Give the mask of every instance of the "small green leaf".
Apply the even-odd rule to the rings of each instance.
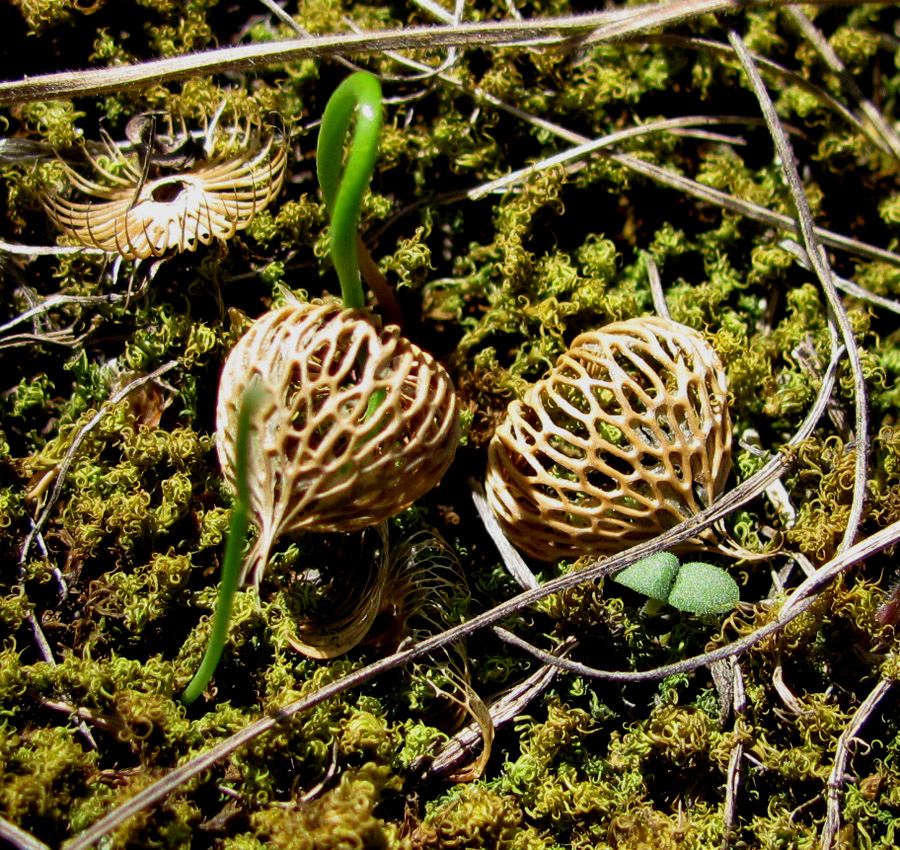
[[[733,578],[723,569],[703,562],[690,562],[682,565],[668,599],[670,605],[680,611],[699,614],[721,613],[732,609],[740,600],[739,587]]]
[[[667,552],[659,552],[640,560],[613,576],[614,581],[651,598],[659,600],[663,602],[667,601],[679,570],[679,560],[674,554]]]

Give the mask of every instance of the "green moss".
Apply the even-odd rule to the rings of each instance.
[[[40,36],[48,29],[72,22],[78,14],[85,15],[98,10],[103,4],[105,0],[98,0],[88,6],[82,6],[69,0],[23,0],[17,4],[30,29],[29,35]]]
[[[97,753],[85,752],[82,746],[73,740],[68,729],[61,727],[54,729],[33,729],[16,735],[0,730],[0,751],[2,751],[3,777],[0,781],[0,810],[7,819],[15,823],[33,827],[44,821],[50,822],[64,820],[68,809],[77,797],[85,792],[85,782],[97,763]]]
[[[37,134],[55,148],[73,147],[83,139],[83,131],[74,125],[76,121],[85,117],[85,113],[76,110],[70,101],[47,101],[24,104],[19,108],[19,116],[33,133]]]
[[[397,277],[397,288],[408,287],[418,289],[428,278],[430,273],[433,269],[431,251],[426,241],[431,230],[430,226],[419,226],[411,238],[400,240],[396,251],[391,255],[385,257],[379,264],[380,270],[384,273],[393,272]]]
[[[484,788],[470,787],[461,787],[441,804],[432,808],[423,823],[418,826],[412,836],[412,847],[423,850],[434,848],[485,850],[489,848],[506,848],[511,846],[522,818],[522,813],[512,798],[500,795]]]
[[[229,243],[119,269],[96,255],[12,255],[4,261],[2,325],[51,296],[129,295],[118,301],[59,304],[3,332],[34,335],[0,351],[7,380],[0,395],[0,547],[8,565],[0,589],[0,813],[55,847],[167,773],[262,716],[390,651],[404,635],[432,633],[518,592],[470,508],[466,477],[482,477],[486,445],[500,417],[584,330],[653,311],[645,257],[656,260],[672,316],[705,334],[726,367],[735,432],[733,485],[751,476],[795,432],[817,394],[831,348],[821,291],[770,229],[657,185],[600,154],[471,201],[467,191],[563,150],[570,142],[491,105],[484,92],[591,139],[663,117],[755,110],[735,61],[649,38],[625,43],[576,45],[570,53],[519,46],[462,48],[440,77],[400,83],[393,58],[371,54],[358,60],[387,77],[386,128],[362,228],[374,259],[401,293],[409,334],[453,369],[466,445],[440,487],[391,525],[391,548],[434,523],[462,556],[471,595],[444,579],[434,606],[412,626],[397,587],[365,643],[340,660],[309,660],[291,647],[314,613],[334,615],[317,597],[316,580],[353,587],[356,539],[310,536],[279,543],[258,593],[239,592],[225,657],[213,683],[189,713],[173,698],[191,677],[206,644],[231,504],[213,448],[215,388],[223,360],[252,319],[296,293],[303,300],[333,291],[325,213],[311,172],[317,117],[344,70],[326,57],[64,101],[15,105],[2,116],[7,138],[49,143],[77,162],[82,148],[97,156],[101,125],[117,142],[136,113],[171,108],[196,133],[223,106],[220,126],[284,125],[291,174],[277,199]],[[559,849],[717,848],[723,845],[724,790],[735,742],[746,747],[732,844],[757,848],[816,847],[838,738],[879,676],[897,677],[891,558],[875,554],[834,585],[797,622],[741,657],[749,711],[721,722],[718,695],[706,670],[649,684],[610,683],[562,673],[500,733],[485,777],[462,787],[416,783],[408,771],[441,749],[467,715],[454,704],[515,687],[536,665],[485,631],[470,641],[468,667],[457,648],[317,706],[233,754],[114,832],[108,845],[177,848],[203,842],[243,850],[274,846]],[[595,582],[545,599],[505,624],[544,648],[574,637],[573,659],[614,669],[649,669],[726,643],[771,621],[780,599],[772,574],[794,586],[800,570],[787,575],[788,553],[805,554],[818,567],[835,553],[849,513],[855,463],[849,372],[842,366],[829,408],[782,478],[798,515],[793,527],[761,496],[726,520],[732,535],[749,549],[781,549],[772,562],[739,564],[743,604],[720,624],[674,614],[645,618],[640,598],[611,582]],[[43,57],[65,46],[66,66],[84,68],[183,54],[234,41],[267,42],[294,34],[266,14],[250,20],[220,2],[149,0],[118,6],[29,0],[9,14]],[[900,216],[895,162],[812,93],[765,73],[793,139],[817,224],[888,249]],[[860,538],[900,519],[900,338],[882,309],[845,298],[869,390],[873,441]],[[790,216],[794,208],[763,129],[716,127],[717,136],[655,132],[616,147]],[[887,701],[862,733],[868,747],[854,750],[843,798],[844,844],[893,847],[900,810],[900,731]],[[900,77],[888,50],[894,12],[878,6],[808,11],[868,95],[896,124]],[[67,186],[61,160],[0,165],[6,239],[36,246],[62,241],[45,215],[42,198]],[[848,94],[778,10],[753,9],[730,18],[752,50],[789,65],[845,102]],[[435,22],[427,10],[318,0],[288,8],[311,33],[347,32],[347,18],[364,30]],[[900,293],[897,267],[831,250],[837,273],[889,299]],[[19,565],[21,545],[43,509],[76,437],[81,440],[39,536]],[[710,15],[680,23],[679,32],[721,40],[724,20]],[[127,383],[170,361],[175,366],[113,407],[103,407]],[[466,21],[510,17],[506,5],[467,6]],[[554,0],[521,10],[526,17],[570,13],[570,3]],[[39,660],[31,618],[40,624],[58,665]],[[214,155],[235,154],[240,134],[220,134]],[[80,709],[99,747],[91,750],[70,711]],[[415,58],[439,66],[448,52],[420,50]],[[563,562],[540,573],[542,579],[582,565]]]
[[[252,823],[257,834],[266,839],[267,845],[288,850],[339,850],[344,847],[355,846],[384,850],[398,846],[395,833],[373,814],[374,806],[388,784],[387,772],[373,765],[366,765],[358,771],[345,773],[338,786],[313,802],[298,802],[289,808],[274,807],[253,814]]]
[[[787,42],[785,38],[778,30],[778,13],[775,9],[758,12],[750,12],[747,17],[747,30],[743,37],[748,49],[763,56],[772,56],[784,53],[787,47]]]
[[[879,38],[876,32],[848,26],[840,26],[833,32],[828,41],[834,51],[851,72],[859,72],[875,55],[879,49]]]

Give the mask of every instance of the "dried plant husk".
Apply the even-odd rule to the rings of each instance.
[[[383,625],[382,632],[370,635],[369,642],[396,648],[403,641],[419,642],[458,624],[465,619],[469,598],[468,586],[458,556],[436,531],[422,530],[404,539],[392,550],[382,600],[382,610],[379,620]],[[489,759],[495,732],[489,709],[473,688],[465,641],[458,640],[410,664],[411,676],[426,680],[435,695],[435,704],[429,711],[428,721],[453,733],[471,718],[481,730],[482,747],[472,761],[461,767],[448,778],[452,781],[472,781],[481,775]]]
[[[98,159],[90,158],[96,177],[88,179],[65,162],[64,169],[70,183],[85,199],[80,201],[54,195],[45,199],[46,210],[57,226],[82,245],[118,254],[127,259],[142,259],[166,254],[169,250],[194,251],[200,245],[228,239],[247,226],[280,192],[286,171],[287,153],[282,134],[273,130],[263,139],[257,134],[245,133],[245,148],[239,155],[198,162],[189,169],[148,174],[138,156],[127,156],[109,145],[113,164],[105,167]]]
[[[288,640],[295,650],[309,657],[320,659],[335,658],[348,652],[363,641],[372,628],[382,608],[382,600],[389,573],[389,557],[386,522],[381,522],[359,535],[341,535],[336,554],[340,564],[329,569],[324,581],[313,581],[317,600],[315,615],[303,617]],[[303,576],[309,582],[310,576]]]
[[[579,335],[547,376],[529,389],[522,400],[513,401],[490,443],[486,485],[488,499],[509,539],[525,553],[539,560],[612,553],[654,537],[711,504],[723,488],[731,463],[731,424],[727,404],[727,377],[716,353],[697,331],[667,319],[644,317],[610,324],[602,329]]]
[[[260,533],[251,559],[257,584],[273,541],[285,533],[305,530],[320,532],[355,532],[401,512],[437,484],[452,461],[459,438],[456,395],[449,375],[430,355],[402,336],[395,325],[384,327],[368,311],[343,308],[337,301],[289,305],[262,316],[241,338],[226,361],[220,380],[217,410],[217,451],[226,480],[234,487],[236,420],[242,394],[251,381],[260,381],[267,397],[254,415],[249,465],[251,513]]]

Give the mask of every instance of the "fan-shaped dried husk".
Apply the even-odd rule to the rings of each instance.
[[[730,468],[731,423],[727,407],[726,376],[716,353],[697,331],[667,319],[648,317],[619,322],[579,336],[547,376],[528,390],[522,400],[512,402],[490,445],[486,487],[488,500],[511,541],[526,554],[541,560],[616,552],[661,533],[708,506],[722,490]]]
[[[250,382],[258,379],[266,391],[266,401],[254,415],[250,468],[251,509],[260,532],[256,554],[256,582],[272,542],[283,533],[297,531],[356,531],[399,513],[437,484],[453,459],[459,436],[456,396],[448,373],[429,355],[401,335],[397,326],[382,327],[367,311],[344,309],[336,302],[289,305],[261,317],[238,342],[226,361],[220,382],[217,412],[217,450],[226,479],[234,486],[236,420],[242,394]]]
[[[327,566],[314,567],[302,578],[304,599],[308,606],[310,595],[315,599],[314,612],[295,619],[291,634],[285,636],[288,643],[297,651],[309,657],[320,659],[334,658],[349,652],[364,639],[378,619],[386,583],[390,576],[387,523],[383,520],[357,536],[333,535],[321,549]],[[284,598],[281,604],[290,610],[290,601]]]
[[[466,579],[458,557],[449,544],[433,530],[422,530],[403,540],[392,552],[388,579],[384,590],[382,621],[393,627],[386,636],[370,635],[370,640],[411,639],[417,643],[459,624],[465,617],[469,595]],[[470,781],[480,777],[489,760],[495,732],[489,708],[473,688],[465,641],[459,640],[411,663],[409,667],[412,677],[427,681],[438,699],[428,716],[428,724],[455,732],[468,717],[478,726],[483,746],[477,757],[459,765],[447,778],[457,782]],[[459,751],[453,740],[447,742],[447,750],[429,752],[430,767],[437,773],[450,773],[443,765]]]
[[[265,142],[253,144],[240,156],[200,163],[186,171],[145,180],[138,163],[117,154],[122,175],[115,174],[93,162],[101,182],[87,179],[66,165],[69,181],[88,199],[80,201],[54,196],[45,200],[48,213],[59,227],[83,245],[117,253],[127,259],[161,256],[172,248],[180,252],[197,250],[198,245],[231,238],[237,231],[245,228],[280,192],[286,169],[286,149],[280,134],[270,134]]]

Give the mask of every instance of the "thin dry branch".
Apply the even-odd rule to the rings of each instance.
[[[51,850],[48,846],[29,833],[21,829],[4,818],[0,816],[0,837],[10,845],[18,850]]]
[[[828,780],[826,821],[821,838],[820,846],[821,850],[830,850],[840,825],[842,792],[849,760],[851,746],[856,742],[863,727],[869,720],[881,701],[893,687],[894,681],[882,678],[859,707],[848,725],[839,738],[834,764]]]
[[[138,64],[85,71],[66,71],[0,83],[0,105],[13,103],[112,93],[196,76],[236,71],[250,71],[315,57],[363,55],[403,49],[435,49],[458,46],[495,46],[564,47],[572,42],[593,44],[617,40],[710,13],[745,11],[749,8],[788,4],[789,0],[744,1],[740,0],[665,0],[656,4],[605,12],[527,20],[499,21],[442,26],[409,28],[372,33],[331,35],[222,48]],[[821,5],[858,5],[852,0],[817,0]]]
[[[410,774],[418,781],[429,781],[452,774],[472,758],[472,754],[481,745],[482,733],[478,723],[472,722],[446,742],[434,756],[424,756],[416,760],[410,767]],[[494,728],[498,729],[522,713],[528,705],[550,685],[558,672],[556,665],[544,665],[490,705],[490,717]],[[572,647],[570,642],[561,651]]]
[[[607,153],[602,154],[618,163],[659,183],[689,194],[701,200],[742,215],[777,229],[799,235],[797,220],[790,216],[775,212],[754,203],[733,196],[651,163],[629,154]],[[881,260],[894,266],[900,266],[900,255],[850,238],[815,225],[812,231],[822,244],[873,260]]]
[[[865,136],[877,147],[886,151],[891,150],[880,133],[875,131],[828,91],[799,74],[767,58],[751,52],[752,57],[760,71],[784,82],[798,87],[811,94]],[[733,58],[734,50],[727,44],[709,39],[683,36],[667,33],[643,36],[645,41],[662,44],[714,54],[724,57]]]
[[[845,294],[895,313],[900,313],[900,303],[896,300],[873,293],[850,280],[833,274],[832,278],[835,286]],[[812,267],[805,249],[798,243],[793,240],[785,238],[779,242],[779,246],[793,255],[799,264],[808,271],[812,271]]]
[[[732,709],[735,715],[734,726],[734,743],[730,753],[725,790],[724,813],[724,831],[723,848],[730,846],[737,819],[737,795],[739,790],[744,753],[744,742],[740,733],[742,724],[744,724],[747,707],[745,686],[743,672],[736,658],[732,657],[727,668],[730,679],[730,685],[732,696]]]
[[[452,46],[447,52],[447,56],[436,66],[421,65],[414,74],[394,76],[381,74],[382,82],[423,82],[436,77],[440,77],[458,63],[460,54],[457,46]],[[436,16],[438,20],[447,25],[458,26],[462,19],[462,11],[466,0],[456,0],[454,13],[447,13],[441,10],[442,14]],[[401,65],[407,64],[403,55],[396,51],[386,51],[385,55]],[[345,22],[352,32],[360,35],[363,31],[351,20],[345,17]],[[429,7],[429,11],[433,11],[433,7]],[[410,65],[420,65],[414,62]]]
[[[655,311],[658,316],[662,318],[670,321],[671,317],[668,306],[666,301],[664,288],[657,264],[650,254],[645,254],[644,258]]]
[[[122,300],[127,296],[123,294],[115,293],[99,296],[79,296],[57,293],[46,298],[0,326],[0,335],[1,335],[22,322],[32,319],[57,307],[72,305],[92,305],[110,303]]]
[[[822,248],[816,233],[810,208],[789,141],[760,75],[739,34],[731,29],[728,37],[749,79],[769,128],[779,159],[781,169],[790,189],[797,213],[799,229],[809,260],[822,287],[830,312],[838,326],[848,357],[853,383],[855,418],[855,473],[852,499],[846,528],[838,550],[846,548],[854,542],[862,519],[866,494],[869,449],[870,443],[867,393],[859,348],[846,310],[833,281],[833,273],[826,253]]]
[[[715,650],[645,671],[616,671],[597,668],[562,658],[539,648],[503,628],[494,627],[493,631],[505,642],[531,655],[543,664],[553,664],[571,673],[585,677],[626,683],[635,682],[657,681],[670,676],[692,672],[698,669],[741,654],[779,631],[810,607],[819,592],[834,578],[856,564],[900,541],[900,520],[837,555],[813,576],[798,586],[774,619],[754,632]]]
[[[537,578],[514,546],[510,543],[486,499],[482,484],[473,478],[469,480],[471,497],[485,530],[495,544],[508,572],[523,589],[530,590],[538,587],[539,583]]]
[[[0,238],[0,252],[28,256],[59,256],[71,254],[99,255],[107,253],[100,249],[81,246],[34,246],[8,242]]]
[[[659,132],[701,126],[742,125],[760,123],[760,119],[746,116],[719,116],[697,115],[658,120],[620,130],[592,140],[585,139],[576,146],[473,188],[467,191],[467,197],[471,200],[478,200],[491,193],[504,191],[513,186],[524,182],[537,173],[560,165],[589,159],[589,155],[627,140],[637,138]]]
[[[36,344],[57,345],[71,348],[80,345],[85,338],[87,334],[77,335],[71,326],[54,331],[45,333],[26,333],[11,335],[0,340],[0,349],[8,349],[18,347],[32,346]]]
[[[112,395],[89,421],[85,424],[72,441],[63,459],[58,466],[53,489],[38,518],[33,525],[20,550],[19,564],[21,570],[27,558],[35,538],[43,529],[61,493],[66,475],[81,444],[92,429],[96,427],[110,407],[126,398],[132,391],[145,383],[154,380],[178,365],[178,361],[169,361],[152,372],[137,378]]]
[[[859,105],[860,109],[870,122],[875,132],[865,128],[864,132],[877,146],[890,151],[896,158],[900,159],[900,137],[871,100],[867,98],[822,33],[802,10],[796,7],[790,6],[785,9],[785,15],[792,21],[817,51],[825,63],[840,79],[842,84]]]

